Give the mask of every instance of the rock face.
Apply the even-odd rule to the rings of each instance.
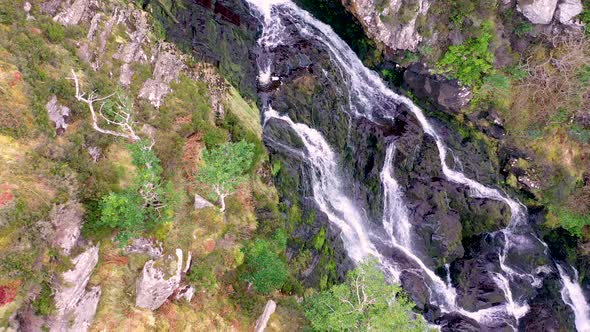
[[[179,287],[183,265],[183,254],[181,249],[176,250],[177,259],[175,262],[173,256],[167,256],[156,261],[151,260],[146,263],[136,284],[136,306],[153,310],[159,308],[174,292]]]
[[[420,99],[425,99],[431,102],[439,109],[450,113],[454,113],[459,111],[469,103],[471,95],[468,89],[461,87],[456,80],[449,80],[437,75],[431,75],[425,65],[418,63],[414,63],[404,73],[404,84]]]
[[[55,304],[57,311],[56,315],[49,320],[50,331],[87,331],[90,325],[93,320],[101,293],[100,286],[94,287],[87,291],[86,288],[91,275],[98,261],[98,247],[94,246],[89,248],[83,253],[73,259],[74,268],[62,274],[61,281],[57,287],[55,293]]]
[[[273,300],[269,300],[265,306],[264,312],[263,313],[258,319],[256,322],[255,328],[255,332],[263,332],[266,328],[271,315],[275,312],[276,308],[276,304]]]
[[[573,19],[580,14],[583,10],[583,6],[581,0],[563,0],[559,3],[557,11],[556,16],[560,23],[568,25],[573,23]]]
[[[96,6],[97,4],[95,0],[76,0],[72,1],[65,1],[62,5],[63,11],[59,13],[54,17],[54,21],[58,22],[65,26],[76,25],[84,18],[92,15],[91,14],[89,8],[92,5]]]
[[[155,63],[155,66],[152,79],[147,80],[140,91],[138,97],[149,100],[157,109],[162,104],[164,97],[172,91],[169,86],[170,82],[177,80],[180,72],[185,66],[179,54],[175,49],[172,44],[166,43],[162,43],[158,45],[158,49],[154,52],[156,55],[154,59]]]
[[[548,24],[552,21],[555,11],[557,7],[558,0],[517,0],[517,8],[531,23],[536,24]]]
[[[57,134],[63,134],[68,126],[67,121],[70,116],[70,109],[67,107],[59,104],[56,96],[54,94],[46,105],[46,107],[50,121],[54,123],[56,130]]]
[[[343,4],[353,12],[357,18],[363,25],[369,36],[380,42],[387,47],[396,50],[415,50],[422,39],[417,28],[417,20],[420,15],[425,15],[428,11],[430,4],[428,0],[387,0],[383,1],[365,0],[342,0]]]
[[[56,206],[51,212],[49,225],[50,229],[45,232],[47,238],[53,247],[61,248],[63,255],[69,255],[71,250],[77,243],[80,236],[80,230],[82,222],[82,218],[84,213],[83,209],[81,205],[73,202],[67,204]]]

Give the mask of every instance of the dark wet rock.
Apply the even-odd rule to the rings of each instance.
[[[471,98],[470,92],[465,88],[460,86],[457,80],[449,80],[441,76],[431,74],[423,63],[411,64],[404,73],[404,83],[407,88],[414,93],[417,98],[427,100],[441,110],[452,114],[457,112],[467,105]]]
[[[440,332],[454,332],[458,331],[465,332],[478,332],[482,331],[480,325],[474,320],[461,315],[452,313],[453,314],[446,314],[437,322],[441,327]]]
[[[529,302],[530,310],[519,322],[519,329],[523,331],[574,331],[574,316],[572,311],[566,304],[562,302],[559,296],[562,285],[557,274],[554,271],[550,276],[543,281],[543,285],[534,298]]]
[[[503,139],[506,135],[506,130],[504,129],[502,121],[497,111],[492,109],[488,110],[479,111],[472,113],[468,116],[471,122],[475,124],[477,128],[483,132],[488,136],[497,139]]]
[[[172,2],[168,12],[162,11],[161,6],[155,5],[151,7],[155,16],[165,27],[169,40],[175,43],[182,49],[192,53],[199,60],[210,63],[219,68],[221,74],[236,87],[245,98],[256,99],[256,85],[258,71],[253,53],[259,28],[258,22],[251,14],[245,1],[237,0],[220,0],[215,2],[220,14],[216,14],[213,6],[198,2],[190,1],[182,3]],[[224,7],[222,11],[219,6]]]
[[[423,310],[429,305],[430,301],[429,290],[427,285],[424,280],[424,277],[412,271],[403,271],[400,276],[400,282],[404,289],[409,289],[408,293],[411,299],[416,305],[419,310]]]

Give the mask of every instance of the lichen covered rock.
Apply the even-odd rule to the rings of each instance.
[[[517,8],[531,23],[536,24],[548,24],[552,21],[555,11],[557,7],[558,0],[518,0]]]
[[[141,274],[136,283],[136,306],[153,310],[159,308],[174,292],[179,287],[183,265],[183,255],[182,250],[178,249],[176,251],[177,261],[171,256],[167,256],[156,261],[150,260],[145,264]]]

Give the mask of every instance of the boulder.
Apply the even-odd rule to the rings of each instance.
[[[449,80],[441,76],[431,74],[425,65],[420,63],[416,63],[408,67],[404,74],[404,85],[416,95],[420,99],[425,99],[434,104],[439,109],[448,113],[457,113],[468,104],[471,98],[470,91],[466,88],[460,86],[458,81],[454,80]]]
[[[548,24],[552,21],[555,11],[557,7],[558,0],[517,0],[517,10],[521,12],[531,23],[536,24]]]
[[[580,14],[583,10],[583,6],[581,0],[563,0],[559,3],[557,11],[556,16],[560,23],[564,24],[569,25],[573,24],[573,19]]]
[[[68,126],[67,121],[70,116],[70,109],[67,107],[59,104],[56,96],[54,94],[46,105],[46,107],[50,121],[53,121],[57,134],[63,134]]]
[[[199,195],[197,194],[195,194],[194,203],[194,209],[197,210],[203,209],[206,208],[214,207],[214,205]]]
[[[257,319],[255,327],[255,332],[263,332],[266,328],[271,315],[275,312],[276,308],[276,304],[273,300],[269,300],[265,306],[264,312],[263,312],[261,316]]]
[[[183,254],[181,249],[176,249],[176,253],[177,259],[169,255],[159,259],[157,261],[151,260],[145,264],[141,274],[136,283],[136,306],[153,310],[158,309],[178,288],[180,283],[183,264]]]

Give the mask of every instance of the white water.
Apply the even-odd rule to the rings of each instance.
[[[395,152],[395,146],[392,142],[388,147],[386,151],[386,156],[383,169],[380,175],[384,193],[383,224],[390,237],[398,242],[402,246],[411,251],[411,224],[409,220],[409,212],[402,199],[402,192],[397,182],[393,176],[393,172],[392,168],[393,162],[393,156]]]
[[[573,279],[569,277],[564,268],[558,264],[557,265],[562,282],[564,286],[561,291],[562,299],[565,303],[571,307],[575,314],[575,321],[576,329],[580,332],[590,331],[590,307],[583,294],[581,287],[577,282],[578,276],[578,271],[572,268],[574,274]]]
[[[338,64],[341,76],[346,80],[350,106],[349,115],[360,116],[373,119],[375,115],[393,120],[384,105],[403,104],[413,113],[425,132],[435,140],[443,172],[448,180],[468,187],[472,196],[505,202],[511,210],[510,226],[500,232],[504,235],[505,243],[499,254],[500,266],[504,274],[492,272],[494,280],[505,296],[506,304],[477,312],[469,312],[456,306],[456,292],[449,283],[445,283],[412,252],[411,239],[411,225],[409,221],[407,208],[403,201],[403,194],[392,173],[393,154],[395,147],[391,144],[387,150],[386,161],[380,177],[384,188],[384,214],[383,225],[390,238],[392,246],[400,250],[420,267],[431,281],[430,288],[435,294],[435,300],[443,311],[457,311],[478,321],[485,322],[502,317],[502,313],[507,312],[517,321],[526,314],[529,308],[525,301],[514,299],[510,284],[514,279],[527,280],[535,287],[541,287],[542,281],[537,275],[539,267],[532,271],[522,271],[509,266],[507,259],[509,252],[516,253],[521,249],[544,245],[528,228],[526,207],[496,189],[485,186],[447,165],[448,150],[441,138],[426,118],[423,112],[407,98],[390,91],[376,73],[365,67],[350,48],[326,25],[316,20],[306,12],[298,8],[289,0],[247,0],[261,12],[264,18],[264,30],[259,42],[262,47],[269,50],[283,43],[288,43],[288,36],[277,12],[273,12],[274,6],[281,10],[281,14],[289,18],[301,34],[312,40],[318,40],[329,49],[333,62]],[[280,115],[268,105],[265,115],[265,123],[270,118],[275,118],[286,122],[302,139],[306,148],[308,163],[313,167],[312,182],[315,200],[319,207],[340,230],[349,256],[356,262],[368,255],[377,256],[394,277],[399,277],[399,270],[379,254],[364,228],[368,222],[349,197],[344,194],[346,190],[340,181],[336,156],[320,133],[306,125],[295,123],[285,116]],[[267,84],[271,78],[272,58],[263,58],[259,65],[261,69],[259,80]],[[570,301],[576,315],[576,324],[589,324],[588,314],[582,315],[576,303],[579,297]],[[577,294],[585,301],[581,292],[570,291],[571,285],[580,286],[568,279],[569,283],[564,280],[564,290],[568,289],[568,294]],[[461,165],[459,159],[453,156],[456,165]]]

